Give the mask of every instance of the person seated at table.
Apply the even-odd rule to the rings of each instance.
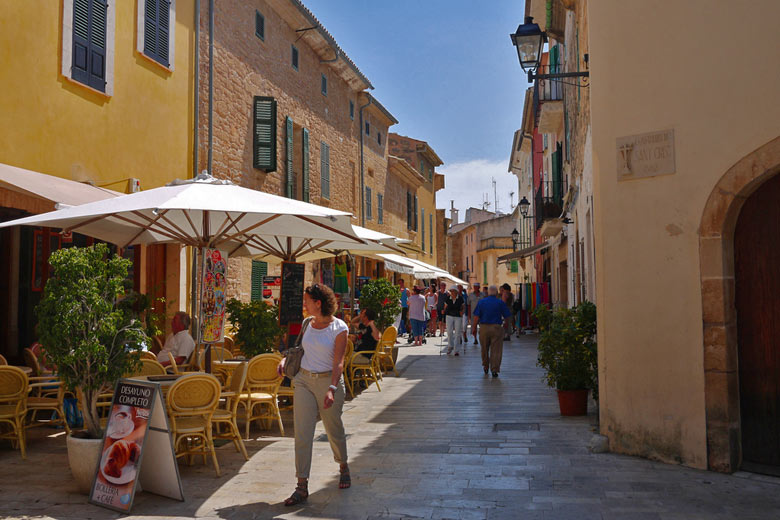
[[[173,354],[176,364],[179,365],[184,363],[188,359],[195,348],[195,343],[188,330],[191,322],[189,315],[186,312],[180,311],[173,316],[171,324],[172,330],[172,334],[168,335],[164,344],[163,348],[157,355],[158,361],[164,366],[170,365],[170,361],[169,352]]]
[[[354,352],[370,351],[374,351],[381,336],[381,334],[375,323],[376,315],[374,309],[364,309],[357,318],[359,321],[358,326],[358,332],[354,347]]]

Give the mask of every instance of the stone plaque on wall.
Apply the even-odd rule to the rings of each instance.
[[[675,170],[674,130],[671,129],[637,135],[616,138],[616,153],[618,181],[674,174]]]

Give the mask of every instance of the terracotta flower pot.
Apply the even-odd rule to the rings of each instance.
[[[587,406],[589,390],[585,389],[579,390],[557,390],[560,412],[564,416],[576,416],[587,415]]]

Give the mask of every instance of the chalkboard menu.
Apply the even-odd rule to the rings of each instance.
[[[303,312],[304,272],[305,264],[301,263],[283,262],[282,267],[281,287],[280,296],[280,317],[279,322],[281,326],[286,326],[292,324],[300,323],[303,318]]]

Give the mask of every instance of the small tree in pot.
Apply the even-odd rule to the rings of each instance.
[[[235,329],[234,339],[245,356],[249,358],[259,354],[269,353],[279,346],[279,342],[285,331],[278,323],[279,313],[278,307],[270,305],[260,300],[245,303],[236,299],[232,299],[227,302],[226,308],[228,315],[228,319]]]
[[[587,413],[587,392],[592,389],[594,399],[598,400],[598,382],[596,328],[596,306],[590,302],[584,302],[575,308],[561,308],[553,311],[543,305],[538,306],[533,313],[539,324],[540,334],[537,365],[546,370],[544,379],[550,387],[555,388],[558,392],[562,415],[579,415]],[[573,409],[568,409],[567,404],[570,398],[579,400]],[[577,395],[567,394],[574,391]]]
[[[384,331],[384,329],[393,324],[397,316],[401,313],[400,296],[400,288],[384,278],[368,281],[361,287],[360,302],[361,309],[373,309],[376,313],[377,317],[375,322],[380,331]]]
[[[120,305],[120,299],[125,293],[124,283],[131,262],[116,255],[110,256],[108,245],[100,243],[89,247],[64,249],[54,252],[50,257],[53,273],[46,285],[44,295],[37,308],[39,336],[48,358],[57,368],[58,375],[70,391],[80,390],[84,397],[84,422],[87,436],[94,439],[103,438],[97,407],[98,396],[107,386],[112,385],[128,371],[136,369],[140,363],[137,349],[148,340],[142,326],[128,307]]]

